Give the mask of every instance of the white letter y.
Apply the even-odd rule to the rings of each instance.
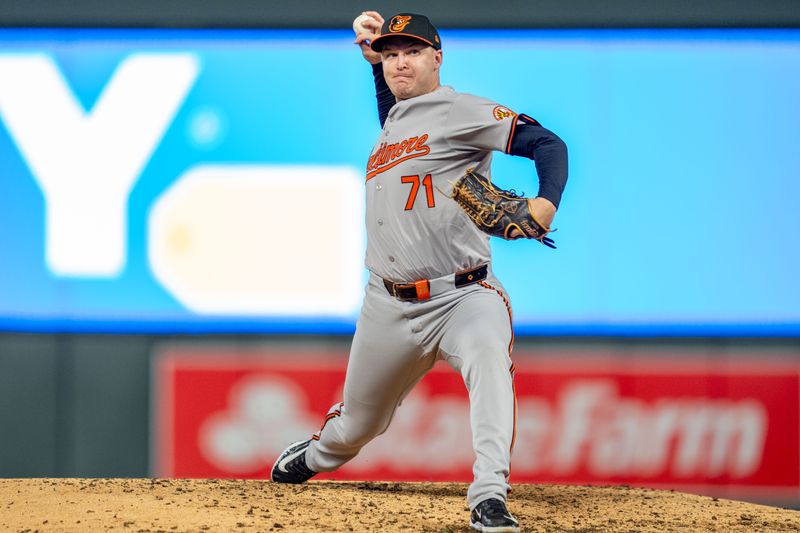
[[[0,114],[44,194],[46,203],[46,256],[48,265],[54,273],[64,276],[112,277],[119,274],[126,262],[127,244],[127,202],[130,191],[196,79],[199,69],[197,59],[192,54],[135,54],[124,60],[116,70],[91,111],[87,113],[70,89],[52,58],[45,54],[0,55]]]

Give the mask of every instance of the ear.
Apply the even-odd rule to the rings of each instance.
[[[434,67],[437,71],[440,68],[443,60],[443,55],[441,50],[437,50],[436,52],[435,50],[434,63]]]

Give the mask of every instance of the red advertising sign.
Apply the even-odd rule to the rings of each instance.
[[[732,497],[794,500],[800,498],[800,383],[797,363],[790,360],[754,358],[688,360],[677,356],[626,358],[563,357],[545,358],[515,353],[518,408],[516,445],[512,462],[511,482],[629,484],[680,489]],[[340,401],[347,354],[265,350],[249,353],[181,347],[162,352],[156,362],[154,475],[172,477],[268,477],[271,464],[288,443],[308,437],[319,429],[330,406]],[[367,445],[357,457],[334,474],[320,476],[334,479],[470,481],[473,458],[467,393],[459,375],[440,363],[422,380],[398,410],[388,431]]]

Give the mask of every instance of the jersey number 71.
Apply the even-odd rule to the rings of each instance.
[[[408,199],[405,206],[406,211],[413,209],[415,200],[420,186],[420,179],[419,175],[412,175],[408,176],[402,176],[401,179],[402,183],[409,183],[412,185]],[[435,202],[434,198],[431,174],[427,174],[422,180],[422,184],[424,185],[426,191],[427,207],[431,208],[435,207]]]

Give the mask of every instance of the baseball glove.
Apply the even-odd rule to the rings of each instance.
[[[504,190],[494,186],[487,178],[469,168],[464,175],[453,185],[452,197],[476,225],[479,229],[488,234],[508,240],[522,238],[534,239],[551,248],[555,248],[553,240],[545,236],[552,230],[535,219],[530,208],[531,199],[519,196],[513,191]],[[522,236],[510,237],[514,229],[520,230]]]

